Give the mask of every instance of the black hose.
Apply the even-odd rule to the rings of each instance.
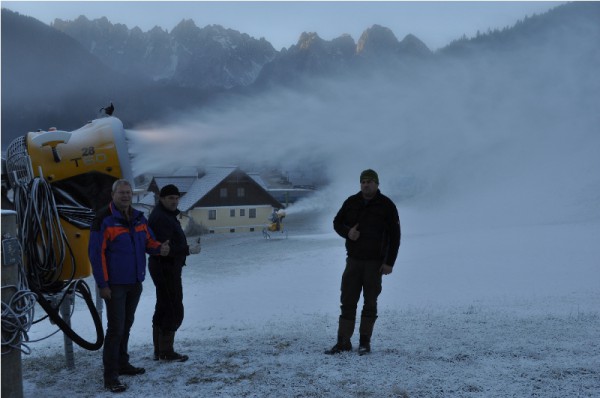
[[[81,280],[70,284],[65,292],[65,296],[69,294],[69,290],[78,291],[84,299],[90,311],[96,330],[96,340],[94,343],[87,341],[75,332],[60,315],[58,310],[60,306],[53,307],[51,301],[46,299],[40,291],[31,290],[38,295],[38,303],[46,312],[50,318],[65,334],[69,338],[78,345],[83,348],[92,351],[98,350],[102,347],[104,340],[104,336],[101,319],[95,307],[92,297],[91,291],[85,281]]]
[[[27,184],[18,185],[15,190],[15,201],[22,246],[25,252],[27,277],[31,291],[37,294],[39,304],[46,312],[52,321],[74,342],[83,348],[90,350],[97,350],[103,345],[104,337],[101,320],[95,307],[89,287],[83,280],[73,280],[76,267],[73,251],[60,223],[60,217],[54,197],[49,183],[42,178],[34,178]],[[97,337],[95,344],[84,339],[75,332],[60,315],[58,310],[68,294],[79,292],[85,300],[95,325]],[[62,292],[62,297],[56,308],[45,298],[44,294],[58,294]],[[65,263],[70,263],[71,271],[66,281],[60,279]]]

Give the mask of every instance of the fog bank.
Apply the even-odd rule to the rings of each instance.
[[[343,199],[359,189],[360,170],[371,167],[379,172],[381,191],[391,197],[406,211],[425,215],[436,228],[454,228],[457,223],[491,225],[583,222],[600,219],[600,156],[596,155],[600,144],[598,104],[600,100],[599,60],[588,54],[590,43],[567,50],[548,42],[545,46],[502,54],[492,54],[464,60],[442,58],[415,68],[397,64],[385,71],[375,70],[356,79],[343,78],[316,80],[305,90],[277,89],[249,98],[236,97],[217,107],[200,109],[161,126],[138,126],[128,132],[134,158],[134,173],[163,172],[179,167],[231,164],[254,169],[272,167],[286,171],[305,170],[321,175],[330,183],[307,202],[299,202],[288,210],[293,213],[322,210],[329,213],[338,207]]]

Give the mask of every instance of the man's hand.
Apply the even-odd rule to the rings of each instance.
[[[189,253],[192,254],[196,254],[200,253],[201,249],[201,248],[200,244],[194,244],[196,245],[189,246]]]
[[[390,265],[383,264],[380,269],[379,271],[384,275],[388,275],[392,273],[393,271],[393,267],[389,266]]]
[[[355,241],[360,237],[360,231],[357,229],[359,225],[358,223],[350,229],[348,233],[348,239]]]
[[[160,255],[162,256],[166,256],[170,253],[169,239],[161,244],[160,251]]]
[[[109,300],[111,299],[111,291],[110,287],[106,286],[108,287],[101,288],[99,292],[102,299]]]

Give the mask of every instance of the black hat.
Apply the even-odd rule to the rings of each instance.
[[[371,169],[367,169],[362,172],[360,176],[360,181],[367,180],[371,180],[375,182],[377,184],[379,184],[379,181],[377,173],[373,170]]]
[[[175,185],[171,184],[164,186],[160,191],[160,197],[164,197],[174,195],[181,196],[181,195],[178,189]]]

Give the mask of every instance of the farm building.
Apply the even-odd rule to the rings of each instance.
[[[228,166],[224,167],[210,167],[199,173],[195,169],[178,172],[171,176],[154,176],[148,187],[148,194],[139,203],[149,207],[155,206],[161,188],[169,184],[174,184],[182,194],[179,205],[182,227],[188,231],[198,229],[204,233],[244,232],[261,231],[274,209],[280,209],[285,206],[271,195],[258,175],[245,173],[237,167]]]

